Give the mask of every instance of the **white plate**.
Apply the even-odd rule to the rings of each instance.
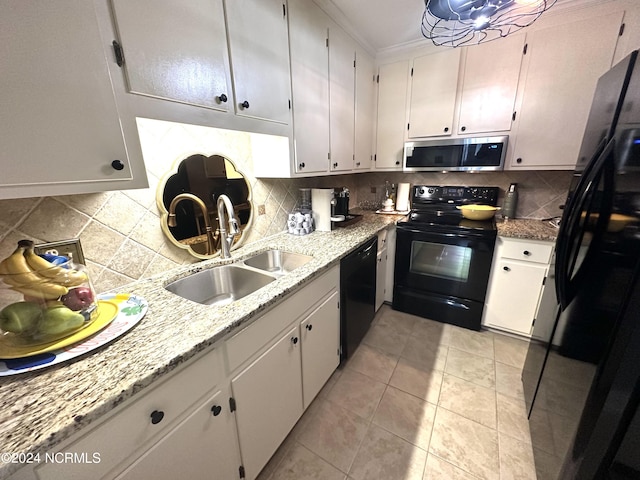
[[[98,299],[112,302],[118,304],[118,313],[115,319],[106,327],[94,335],[78,342],[60,349],[24,358],[0,360],[0,377],[14,375],[41,369],[64,362],[106,345],[134,327],[146,314],[148,307],[146,300],[138,296],[126,294],[99,294]]]

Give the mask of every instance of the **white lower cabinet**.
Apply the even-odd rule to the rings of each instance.
[[[254,479],[303,413],[299,331],[297,325],[283,334],[274,345],[231,380],[233,398],[236,404],[236,421],[246,479]]]
[[[194,412],[172,430],[117,478],[119,480],[128,480],[151,479],[157,480],[194,479],[231,479],[237,477],[239,461],[235,439],[234,423],[228,402],[229,395],[227,389],[221,389],[198,406]]]
[[[338,308],[339,295],[337,291],[329,296],[317,309],[301,322],[300,327],[301,339],[303,404],[305,409],[309,406],[339,364],[339,344],[340,330]]]
[[[191,480],[244,478],[254,480],[339,364],[339,266],[335,266],[265,313],[239,332],[217,345],[109,414],[96,425],[79,432],[47,453],[51,455],[70,453],[85,456],[89,461],[71,464],[46,462],[26,466],[11,476],[11,480],[159,479],[164,480],[187,479]]]
[[[553,243],[546,242],[498,237],[483,316],[483,324],[486,326],[529,337],[536,314],[553,249]]]
[[[47,454],[63,455],[69,453],[86,456],[90,460],[77,463],[39,462],[34,469],[27,465],[11,479],[68,480],[103,479],[138,479],[143,478],[166,479],[184,478],[197,479],[211,478],[209,471],[225,473],[218,478],[229,478],[226,472],[238,472],[239,458],[233,417],[227,403],[229,397],[223,367],[222,349],[216,347],[192,361],[139,397],[135,397],[95,427],[80,432]]]
[[[227,364],[231,375],[232,404],[234,404],[244,479],[251,480],[255,479],[339,364],[339,266],[334,268],[291,296],[226,341]]]

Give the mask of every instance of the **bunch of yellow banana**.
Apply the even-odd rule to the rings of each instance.
[[[55,265],[33,252],[33,242],[29,240],[20,240],[17,248],[11,255],[0,262],[0,276],[5,283],[10,285],[12,289],[19,292],[28,297],[44,300],[54,300],[68,293],[68,287],[78,286],[87,281],[87,275],[83,272],[65,268]]]

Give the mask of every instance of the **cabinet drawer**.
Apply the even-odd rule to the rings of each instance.
[[[548,242],[537,242],[528,240],[510,239],[501,238],[500,257],[532,262],[548,264],[550,261],[554,245]]]
[[[36,469],[37,477],[41,480],[83,480],[89,478],[99,479],[108,474],[115,465],[117,469],[124,468],[128,464],[126,460],[147,442],[163,432],[194,404],[223,379],[222,357],[220,349],[216,348],[173,374],[159,385],[125,406],[120,411],[79,439],[63,448],[59,451],[85,454],[90,460],[95,452],[101,456],[98,463],[75,463],[72,468],[64,464],[46,463]],[[162,412],[163,416],[156,424],[152,423],[152,412]],[[156,420],[161,415],[155,414]]]
[[[225,348],[229,372],[233,371],[273,339],[296,319],[311,308],[329,292],[339,286],[339,267],[336,266],[263,315],[253,323],[230,338],[225,343]]]

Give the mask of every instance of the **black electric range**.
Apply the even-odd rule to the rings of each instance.
[[[497,233],[494,219],[479,221],[465,219],[457,206],[472,204],[496,205],[499,192],[499,187],[471,187],[415,185],[412,192],[412,209],[406,219],[398,222],[397,231],[394,283],[393,308],[434,320],[449,323],[476,330],[481,328],[482,315]]]

